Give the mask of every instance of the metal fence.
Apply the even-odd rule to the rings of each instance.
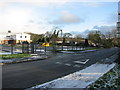
[[[35,43],[28,44],[24,43],[26,44],[22,43],[24,44],[14,44],[16,45],[10,44],[4,44],[0,46],[2,46],[1,50],[2,49],[1,51],[3,52],[7,52],[11,54],[20,53],[34,53],[45,54],[49,52],[49,51],[53,51],[54,53],[54,51],[67,50],[83,50],[87,48],[91,48],[90,47],[78,46],[74,45],[72,46],[68,46],[56,45],[54,46],[50,45],[49,47],[45,46],[42,46],[42,44],[33,44]]]

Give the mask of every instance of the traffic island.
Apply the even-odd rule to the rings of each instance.
[[[87,88],[87,86],[95,82],[96,81],[106,73],[109,72],[113,67],[114,69],[115,63],[111,64],[101,64],[97,63],[95,64],[94,64],[82,70],[78,71],[74,73],[72,73],[63,77],[47,82],[40,85],[37,85],[27,89],[26,90],[42,89],[50,89],[50,90],[58,88],[61,89],[67,88],[67,89],[71,88],[75,89],[76,88],[80,89],[81,88]]]
[[[31,54],[25,57],[23,57],[21,58],[20,56],[20,59],[18,54],[18,58],[14,58],[6,59],[0,59],[0,65],[10,64],[15,63],[19,63],[31,61],[42,60],[44,60],[50,57],[51,56],[45,55],[41,55],[35,54]],[[12,56],[13,56],[13,55],[12,54]]]
[[[120,64],[116,64],[116,66],[108,72],[105,74],[99,79],[94,83],[88,86],[87,88],[91,89],[92,90],[92,89],[101,88],[114,89],[112,90],[116,89],[117,90],[119,87],[120,89],[120,78],[119,80],[120,76]]]
[[[73,88],[79,88],[79,89],[83,88],[86,89],[95,87],[96,85],[93,84],[97,82],[99,83],[102,81],[96,81],[100,79],[100,78],[104,78],[104,75],[108,74],[109,76],[111,78],[107,78],[106,81],[108,81],[108,79],[110,79],[109,83],[112,79],[112,77],[110,76],[112,75],[116,77],[117,74],[118,75],[115,70],[116,70],[116,65],[116,63],[114,62],[118,56],[116,54],[112,56],[108,58],[104,59],[99,62],[99,60],[97,63],[90,65],[92,66],[86,67],[87,68],[81,70],[67,75],[51,81],[38,85],[32,87],[25,90],[43,89],[53,89],[57,88],[62,89],[67,88],[67,89],[71,88],[75,89]],[[109,74],[111,71],[111,69],[113,73],[111,75],[109,75]],[[115,80],[116,83],[118,79],[114,79],[112,80]],[[118,86],[112,86],[116,88]],[[96,84],[99,86],[100,86],[100,84]],[[103,80],[102,80],[103,82],[105,81]],[[117,71],[118,70],[120,69],[117,69]],[[117,77],[118,78],[119,78],[119,76]],[[111,62],[112,60],[112,64]],[[114,67],[115,69],[113,69]],[[107,75],[106,77],[108,77]]]

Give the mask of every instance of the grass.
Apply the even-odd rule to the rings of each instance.
[[[7,55],[0,55],[0,58],[5,59],[9,59],[20,58],[27,57],[31,57],[31,55],[29,54],[11,54]]]
[[[120,66],[118,63],[115,67],[104,75],[94,83],[92,85],[88,86],[88,88],[94,90],[92,89],[99,88],[109,88],[107,89],[116,88],[120,88],[120,78],[119,80],[120,76]]]

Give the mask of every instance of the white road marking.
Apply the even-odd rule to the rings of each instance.
[[[63,64],[60,62],[56,62],[56,64]]]
[[[72,67],[82,67],[79,65],[75,65]]]
[[[84,60],[86,61],[75,61],[73,62],[81,64],[85,64],[90,60],[88,59]]]
[[[62,58],[62,56],[57,56],[60,58]]]
[[[74,53],[76,54],[74,55],[79,55],[79,56],[83,54]]]
[[[72,65],[68,63],[64,64],[67,66],[71,66]]]

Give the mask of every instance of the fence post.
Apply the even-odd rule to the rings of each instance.
[[[63,42],[62,44],[62,48],[61,48],[63,51]]]
[[[34,45],[34,52],[36,52],[36,47],[37,47],[35,43]]]
[[[13,44],[11,44],[11,54],[13,54]]]
[[[45,46],[45,56],[46,54],[46,44]]]
[[[35,44],[31,43],[31,53],[34,53],[34,45]]]
[[[24,43],[22,43],[22,53],[24,53]]]
[[[29,53],[29,43],[27,43],[27,53]]]

